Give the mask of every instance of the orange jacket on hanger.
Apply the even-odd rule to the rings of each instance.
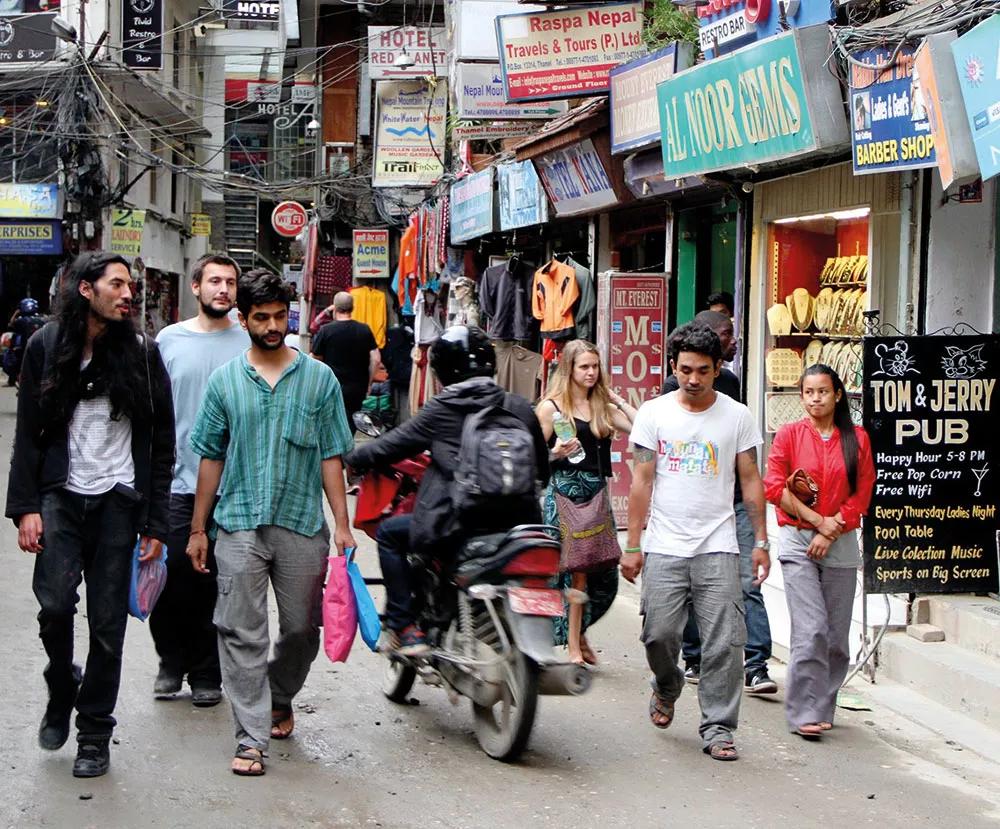
[[[411,305],[416,293],[416,279],[418,267],[418,223],[416,215],[413,215],[401,238],[400,245],[398,292],[398,300],[401,308],[406,304],[406,295],[408,291]]]
[[[575,322],[573,312],[574,304],[580,295],[574,267],[563,264],[554,259],[535,272],[532,291],[532,312],[534,317],[541,321],[541,337],[552,339],[565,339],[573,336]]]
[[[350,293],[354,299],[354,309],[352,318],[369,326],[374,336],[377,345],[380,349],[385,347],[387,322],[387,296],[384,290],[368,285],[362,285],[351,289]]]

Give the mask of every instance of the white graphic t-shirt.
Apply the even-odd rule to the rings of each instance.
[[[723,394],[717,394],[715,403],[706,411],[695,413],[684,409],[678,401],[678,391],[645,402],[639,410],[631,432],[630,443],[655,451],[657,456],[651,512],[643,546],[644,552],[686,557],[707,553],[738,553],[733,503],[737,454],[762,445],[762,437],[747,407]]]

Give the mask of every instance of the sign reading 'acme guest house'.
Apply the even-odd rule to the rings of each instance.
[[[792,157],[847,144],[848,134],[837,81],[830,73],[811,71],[806,78],[803,68],[819,66],[827,55],[830,40],[825,26],[792,31],[687,70],[657,85],[664,170],[668,176],[677,177],[748,166]]]

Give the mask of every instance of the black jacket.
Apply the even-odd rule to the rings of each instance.
[[[540,519],[538,498],[532,495],[494,509],[474,526],[460,525],[453,513],[450,490],[460,448],[462,428],[466,417],[490,405],[502,405],[524,422],[532,432],[535,442],[537,476],[542,487],[549,482],[548,451],[541,428],[529,403],[518,395],[509,395],[489,378],[474,378],[447,387],[424,406],[417,415],[374,441],[360,446],[345,456],[345,462],[354,469],[363,470],[409,458],[429,448],[432,461],[421,482],[410,533],[411,545],[416,552],[445,552],[459,539],[479,532],[502,531],[522,523],[538,523]]]
[[[43,431],[40,404],[41,387],[58,339],[58,323],[50,322],[32,336],[27,345],[20,377],[16,426],[5,514],[17,524],[22,515],[41,512],[41,493],[63,487],[69,472],[68,425],[55,434]],[[135,468],[135,489],[143,496],[139,525],[140,532],[162,541],[167,539],[170,490],[175,453],[174,417],[169,378],[155,342],[145,337],[148,351],[151,389],[138,389],[136,393],[151,394],[153,402],[153,423],[136,425],[132,430],[132,455]]]

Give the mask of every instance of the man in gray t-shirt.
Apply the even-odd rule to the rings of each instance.
[[[192,268],[191,288],[200,305],[196,317],[165,327],[156,338],[171,381],[175,418],[177,451],[170,501],[170,525],[168,542],[168,582],[150,618],[150,629],[161,662],[154,686],[154,697],[168,700],[180,691],[186,674],[195,706],[208,707],[221,701],[221,680],[216,633],[212,619],[216,600],[216,570],[211,548],[207,565],[210,573],[196,573],[186,555],[200,458],[195,455],[190,445],[190,434],[210,375],[215,369],[248,350],[250,340],[242,327],[227,316],[235,304],[239,266],[226,255],[210,254],[199,259]]]

